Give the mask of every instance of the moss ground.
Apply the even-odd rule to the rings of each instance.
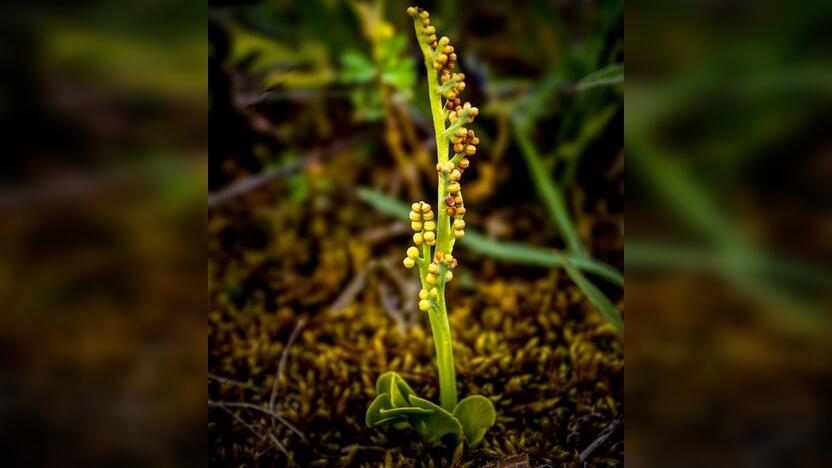
[[[413,434],[391,428],[365,428],[364,411],[375,395],[374,380],[387,369],[399,372],[421,396],[437,399],[433,346],[426,318],[418,313],[415,302],[418,280],[400,265],[408,232],[384,216],[364,212],[358,200],[341,210],[335,200],[348,199],[337,185],[312,187],[303,204],[287,198],[267,209],[229,209],[212,213],[209,223],[211,309],[209,313],[209,438],[212,464],[230,466],[285,466],[289,460],[300,466],[581,466],[580,454],[610,426],[616,427],[623,416],[623,352],[621,339],[561,271],[507,265],[461,252],[461,267],[449,287],[448,298],[460,397],[477,393],[492,399],[498,413],[497,421],[479,448],[426,446]],[[623,465],[623,432],[620,427],[588,455],[590,465]],[[237,405],[241,402],[268,408],[281,359],[285,360],[274,395],[275,412],[298,431],[262,411]],[[250,196],[265,198],[269,201],[247,199],[247,205],[270,206],[272,193]],[[297,330],[293,345],[287,350],[288,339]],[[522,222],[511,229],[522,230]]]

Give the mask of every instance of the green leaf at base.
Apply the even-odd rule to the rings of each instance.
[[[415,418],[411,418],[411,423],[418,434],[428,443],[435,443],[441,440],[445,436],[449,434],[453,434],[457,437],[462,437],[462,427],[460,423],[453,415],[434,403],[411,394],[410,401],[413,406],[433,411],[432,413],[419,416]]]
[[[389,393],[391,398],[391,402],[394,408],[406,407],[410,406],[409,396],[413,393],[403,379],[399,375],[394,373],[390,380]]]
[[[388,371],[377,378],[376,387],[376,392],[379,394],[386,393],[390,393],[392,384],[395,383],[399,391],[406,397],[411,394],[415,394],[403,378],[393,371]]]
[[[493,405],[489,399],[479,395],[474,395],[466,398],[459,402],[453,411],[453,416],[461,423],[465,437],[468,442],[469,446],[474,447],[481,441],[485,433],[496,421],[496,413]]]
[[[392,408],[389,394],[383,393],[378,395],[368,408],[366,413],[365,420],[366,425],[371,428],[389,422],[390,417],[381,413],[382,408],[388,410]]]
[[[458,403],[452,414],[440,406],[417,396],[405,381],[396,372],[386,372],[379,377],[376,383],[376,389],[379,394],[368,408],[365,419],[366,424],[369,428],[389,424],[398,429],[412,428],[424,441],[432,444],[441,442],[444,437],[452,435],[454,444],[464,436],[470,446],[474,447],[481,441],[487,429],[495,423],[496,415],[493,405],[489,400],[481,396],[471,396]]]
[[[429,414],[433,412],[432,410],[419,407],[395,407],[397,408],[387,409],[382,408],[380,411],[380,414],[385,417],[391,417],[401,415],[418,415]]]

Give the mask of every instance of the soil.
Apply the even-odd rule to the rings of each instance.
[[[491,398],[499,415],[478,448],[424,445],[415,434],[390,427],[368,429],[364,424],[365,409],[375,396],[374,382],[381,373],[395,369],[421,396],[434,400],[438,398],[433,346],[427,318],[416,310],[417,276],[400,265],[409,237],[405,224],[373,211],[352,196],[356,180],[378,180],[378,174],[359,174],[354,154],[342,154],[325,166],[314,162],[302,172],[212,211],[209,221],[211,309],[209,313],[209,436],[212,465],[235,466],[567,466],[619,466],[623,464],[623,351],[621,338],[561,271],[508,265],[462,250],[454,251],[461,264],[447,290],[460,397],[477,394]],[[602,259],[620,267],[623,240],[617,230],[605,229],[604,207],[619,202],[604,195],[597,203],[582,192],[580,226],[592,252],[611,252],[614,257]],[[502,235],[544,245],[551,240],[551,232],[533,228],[547,222],[539,209],[524,207],[514,211],[517,221]],[[472,225],[493,226],[502,209],[494,206],[488,215],[472,214]],[[610,293],[622,308],[621,291]],[[299,183],[307,185],[300,195],[293,191]]]

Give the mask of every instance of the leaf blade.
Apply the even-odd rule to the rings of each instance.
[[[458,437],[463,436],[463,431],[462,426],[458,419],[441,407],[429,401],[413,395],[411,397],[411,403],[416,407],[432,410],[430,414],[415,417],[411,422],[414,428],[424,441],[431,443],[435,443],[441,440],[445,436],[449,434],[454,434]]]
[[[604,294],[581,273],[569,260],[564,258],[564,266],[567,272],[570,277],[587,297],[599,310],[604,317],[621,333],[623,333],[623,319],[618,311]]]
[[[589,74],[576,83],[576,88],[579,92],[598,87],[610,86],[618,84],[624,81],[624,68],[622,64],[612,64]]]
[[[466,236],[457,242],[463,247],[493,258],[512,263],[526,264],[551,268],[562,268],[564,264],[562,258],[568,258],[575,267],[583,271],[596,275],[617,286],[623,287],[624,283],[623,275],[611,266],[603,262],[588,257],[584,258],[564,253],[559,253],[553,249],[491,239],[472,229],[466,228]],[[365,187],[359,187],[357,191],[359,198],[379,211],[404,220],[408,219],[409,206],[379,191]]]
[[[521,125],[515,121],[513,125],[515,138],[520,146],[522,155],[526,161],[535,189],[548,210],[551,217],[563,238],[569,252],[579,256],[587,257],[587,252],[571,219],[562,194],[548,173],[543,164],[537,148],[532,141],[527,127]]]
[[[392,409],[389,394],[384,393],[378,395],[369,406],[365,415],[365,424],[370,428],[380,425],[386,424],[390,420],[392,419],[381,414],[381,409]]]
[[[479,444],[487,430],[496,423],[496,412],[493,405],[490,400],[480,395],[474,395],[466,398],[459,402],[453,411],[453,416],[459,420],[463,428],[464,435],[470,447],[474,447]]]
[[[386,417],[390,417],[402,415],[410,415],[414,414],[421,415],[433,413],[435,411],[420,407],[395,407],[397,408],[387,409],[382,408],[380,411],[380,414]]]

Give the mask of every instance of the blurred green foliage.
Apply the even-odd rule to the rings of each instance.
[[[547,248],[526,245],[514,242],[499,241],[492,239],[473,229],[467,229],[465,237],[459,242],[461,246],[493,258],[510,263],[519,263],[554,268],[565,268],[567,262],[576,268],[594,274],[619,287],[624,287],[624,276],[614,268],[604,263],[585,256],[555,251]],[[384,213],[407,221],[410,207],[405,203],[390,197],[379,191],[361,186],[358,190],[358,198]]]
[[[480,123],[485,147],[503,139],[494,160],[476,171],[494,174],[481,182],[480,197],[494,197],[503,192],[525,192],[517,186],[508,186],[508,174],[531,180],[541,204],[549,212],[551,230],[562,239],[570,255],[592,261],[593,240],[587,237],[575,190],[586,157],[608,166],[621,149],[622,96],[623,68],[623,1],[609,1],[556,5],[538,0],[515,5],[491,4],[486,8],[459,5],[456,1],[427,6],[463,53],[462,71],[471,77],[474,98],[479,94],[485,120]],[[342,89],[349,98],[351,113],[358,122],[371,123],[383,119],[387,100],[406,107],[409,119],[424,120],[426,99],[411,100],[415,93],[425,93],[424,79],[415,71],[415,50],[409,50],[405,32],[410,30],[402,7],[387,1],[292,1],[281,10],[268,2],[231,9],[218,9],[212,18],[226,26],[232,46],[228,64],[260,79],[260,86],[277,90],[308,88],[321,90]],[[617,258],[602,258],[604,276],[619,285],[622,275],[606,264],[623,265],[620,251]],[[563,266],[563,261],[547,254],[537,257],[529,252],[516,258],[536,264]],[[493,253],[502,249],[490,249],[488,235],[472,242]],[[517,165],[518,158],[502,159],[505,153],[522,156],[528,166]],[[299,200],[305,199],[303,185],[292,183]],[[604,308],[612,307],[604,297]]]
[[[379,86],[389,86],[397,93],[405,99],[409,99],[412,95],[416,80],[415,63],[412,57],[404,55],[407,38],[402,34],[395,34],[391,40],[383,42],[379,47],[380,51],[380,58],[375,64],[372,58],[356,50],[347,51],[341,59],[340,81],[345,84],[355,86],[350,94],[353,106],[358,118],[371,121],[381,119],[383,114],[382,107],[382,94]]]
[[[611,64],[604,68],[591,73],[583,78],[577,83],[576,88],[579,92],[597,87],[615,85],[624,82],[624,69],[623,64]]]
[[[222,190],[262,174],[265,168],[301,163],[299,169],[235,204],[241,214],[256,210],[272,219],[307,216],[297,227],[281,223],[267,243],[283,243],[304,260],[303,272],[294,271],[272,252],[251,255],[264,263],[251,282],[270,281],[279,269],[286,276],[277,287],[268,282],[267,296],[279,289],[275,304],[293,304],[283,297],[306,289],[316,301],[324,301],[332,291],[348,290],[346,281],[365,277],[368,260],[385,262],[404,245],[399,219],[409,208],[398,201],[427,199],[435,189],[436,169],[426,85],[416,44],[407,39],[413,26],[402,3],[380,0],[286,0],[217,6],[210,11],[216,82],[212,86],[212,108],[217,110],[219,132],[212,132],[212,178],[218,174],[213,187]],[[494,298],[504,298],[518,287],[538,285],[543,277],[550,279],[539,291],[543,306],[529,311],[558,331],[544,348],[562,339],[571,343],[546,358],[586,365],[588,382],[598,383],[618,365],[598,368],[601,355],[620,355],[623,294],[623,1],[557,2],[538,0],[523,2],[424,2],[437,29],[451,38],[460,58],[460,71],[466,74],[466,97],[483,111],[474,126],[482,142],[470,170],[466,172],[466,235],[458,245],[475,253],[470,264],[505,279],[505,285],[494,284]],[[541,381],[546,397],[529,408],[519,403],[528,418],[545,424],[586,411],[594,412],[559,443],[575,457],[591,440],[576,434],[607,425],[620,406],[616,392],[620,382],[616,380],[596,389],[608,397],[572,407],[569,396]],[[478,453],[491,461],[520,450],[506,433],[487,438]],[[368,138],[323,161],[317,150],[367,132]],[[460,271],[459,283],[465,295],[492,282]],[[508,317],[478,306],[467,312],[473,321],[501,321]],[[598,452],[598,460],[620,461],[621,444],[619,439]],[[562,366],[557,369],[559,383],[572,380],[571,371]],[[517,392],[529,391],[537,383],[517,379]],[[315,283],[311,270],[326,272],[326,284]],[[533,428],[528,439],[555,440]],[[359,457],[375,460],[380,454],[362,450]],[[578,333],[566,332],[570,321],[580,322]],[[337,440],[352,440],[362,434],[342,434]],[[322,179],[333,189],[324,193],[319,184]],[[393,303],[382,291],[381,301],[386,307]],[[508,308],[528,308],[524,299]],[[514,344],[501,339],[499,345],[511,350]],[[462,317],[466,312],[461,306],[452,315]],[[552,450],[543,458],[561,459]],[[380,302],[368,293],[367,304]]]
[[[628,309],[639,316],[628,329],[628,406],[630,447],[643,465],[691,464],[713,466],[790,464],[821,467],[829,458],[824,447],[815,441],[824,440],[830,363],[832,250],[829,243],[829,180],[832,175],[827,122],[832,112],[828,26],[832,17],[830,2],[757,2],[753,5],[725,2],[634,2],[628,3],[626,118],[624,122],[628,188],[626,257]]]

